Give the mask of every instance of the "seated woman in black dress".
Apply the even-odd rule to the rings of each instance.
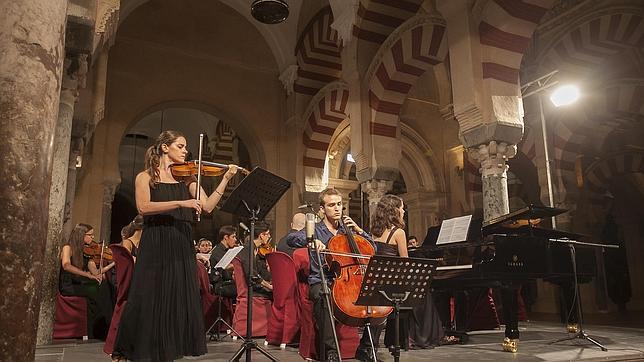
[[[102,332],[97,332],[97,337],[101,337],[106,331],[105,323],[109,326],[109,319],[111,316],[111,308],[108,304],[109,300],[105,301],[99,300],[99,287],[102,280],[103,273],[113,266],[113,262],[100,270],[92,260],[83,254],[83,248],[92,244],[94,239],[94,231],[93,227],[87,224],[79,223],[74,228],[69,238],[62,248],[60,255],[61,267],[59,277],[59,293],[64,296],[78,296],[87,298],[88,310],[88,335],[91,339],[95,337],[95,325],[99,324],[103,325]],[[104,318],[102,322],[99,321]]]
[[[380,200],[377,205],[376,209],[371,218],[371,230],[376,246],[376,255],[388,255],[393,256],[408,257],[406,232],[404,230],[405,225],[404,218],[403,200],[399,197],[395,195],[385,195]],[[408,349],[408,313],[404,311],[400,313],[400,322],[399,345],[404,349]],[[387,319],[387,324],[384,343],[387,347],[395,345],[395,326],[393,312]],[[382,326],[373,326],[374,334],[374,343],[377,345]]]

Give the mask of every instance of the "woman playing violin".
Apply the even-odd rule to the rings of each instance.
[[[111,308],[107,300],[103,301],[99,300],[99,286],[103,278],[103,273],[113,266],[113,263],[99,271],[99,269],[94,261],[90,260],[90,256],[83,253],[83,248],[94,244],[94,231],[93,227],[87,224],[79,223],[73,229],[68,240],[63,246],[60,253],[61,267],[59,278],[59,291],[62,296],[77,296],[86,297],[88,304],[88,334],[89,338],[100,337],[106,332],[104,327],[102,331],[96,331],[96,337],[94,334],[94,325],[109,325],[109,320],[111,317]],[[101,318],[106,319],[100,323]]]
[[[148,149],[145,158],[145,170],[138,174],[135,180],[135,198],[138,211],[144,218],[143,230],[127,303],[123,313],[115,345],[115,355],[134,360],[165,361],[179,359],[185,355],[197,356],[207,353],[200,295],[196,275],[196,264],[191,225],[194,212],[211,212],[220,200],[229,181],[237,171],[236,165],[230,165],[215,190],[208,196],[201,189],[200,198],[196,199],[197,187],[194,177],[173,176],[171,165],[186,162],[187,149],[185,136],[175,131],[164,131]]]

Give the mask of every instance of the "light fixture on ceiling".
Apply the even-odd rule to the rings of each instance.
[[[251,5],[251,13],[254,18],[260,22],[267,24],[276,24],[285,21],[289,14],[289,8],[286,0],[254,0]]]
[[[579,88],[573,85],[564,85],[554,90],[550,97],[551,102],[557,107],[569,105],[574,103],[579,99],[580,95]]]

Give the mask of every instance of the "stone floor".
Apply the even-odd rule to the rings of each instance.
[[[417,350],[402,352],[400,361],[447,361],[451,362],[466,361],[617,361],[644,361],[644,328],[630,328],[600,325],[587,325],[585,329],[588,334],[610,349],[605,353],[587,341],[579,339],[552,344],[548,342],[567,336],[561,325],[549,322],[528,322],[521,325],[522,336],[518,353],[513,354],[500,351],[500,342],[503,338],[503,333],[499,330],[475,332],[471,332],[469,343],[465,345],[442,346],[433,349]],[[35,360],[44,362],[61,361],[67,362],[110,361],[109,357],[102,352],[103,343],[96,341],[56,341],[53,345],[37,347]],[[186,361],[194,360],[203,361],[228,361],[241,345],[241,341],[233,341],[227,337],[224,342],[209,342],[208,347],[208,354],[200,357],[182,359]],[[267,350],[280,361],[302,361],[295,348],[288,347],[284,350],[268,345]],[[393,361],[393,357],[382,347],[378,352],[378,357],[386,361]],[[253,351],[252,360],[267,361],[259,352]],[[263,340],[258,340],[259,345],[263,345]]]

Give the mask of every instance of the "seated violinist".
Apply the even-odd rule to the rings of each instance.
[[[94,230],[92,226],[80,223],[75,226],[68,241],[63,246],[60,254],[61,266],[59,277],[59,293],[64,296],[79,296],[87,298],[88,306],[88,334],[91,338],[104,336],[111,317],[111,308],[109,300],[103,300],[101,290],[101,283],[105,272],[114,266],[113,262],[99,270],[95,262],[87,252],[97,250],[93,241],[94,237]],[[102,330],[99,332],[94,329],[98,324]]]
[[[375,247],[372,237],[362,229],[349,217],[342,214],[342,196],[335,188],[327,188],[319,194],[320,211],[323,215],[323,219],[315,225],[314,235],[316,246],[319,250],[326,249],[329,242],[336,234],[346,234],[346,230],[340,222],[341,217],[345,226],[351,228]],[[318,334],[318,338],[323,338],[326,352],[325,361],[338,361],[339,357],[335,344],[329,316],[325,310],[321,284],[321,272],[315,254],[311,253],[310,257],[309,292],[309,298],[314,302],[314,315],[318,329],[323,325],[323,335]],[[365,329],[356,353],[355,358],[361,361],[373,361],[369,334]],[[293,238],[288,241],[290,246],[297,248],[306,246],[307,242],[305,230],[301,230]],[[323,267],[327,283],[331,285],[335,279],[335,275]]]
[[[272,278],[265,258],[258,255],[260,247],[270,244],[271,234],[269,229],[270,227],[268,223],[260,222],[255,225],[255,233],[256,237],[253,241],[255,245],[255,253],[253,271],[254,276],[252,277],[253,283],[253,292],[257,295],[272,299]],[[249,244],[247,243],[237,256],[238,256],[244,269],[245,275],[248,275],[249,270],[248,251]]]
[[[209,277],[215,294],[226,297],[233,298],[237,296],[237,292],[232,273],[233,269],[232,262],[225,267],[226,268],[215,270],[211,270]],[[236,246],[237,246],[237,230],[231,225],[224,225],[219,230],[219,240],[220,240],[212,250],[210,256],[210,264],[212,268],[221,260],[228,250]]]
[[[143,215],[137,215],[131,222],[122,229],[121,233],[122,241],[121,245],[127,249],[133,257],[135,261],[138,253],[138,249],[141,237],[143,226]]]

